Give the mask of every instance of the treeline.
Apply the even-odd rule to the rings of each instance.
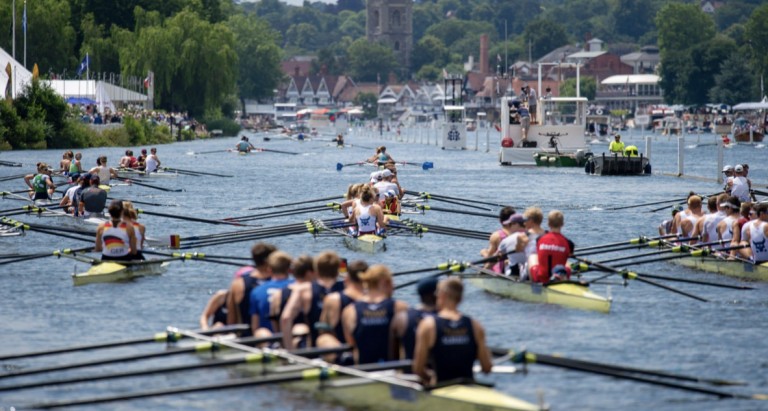
[[[277,0],[238,2],[231,0],[128,0],[117,2],[94,0],[38,0],[27,2],[27,64],[38,63],[42,76],[56,75],[72,78],[86,52],[91,58],[91,72],[118,73],[143,78],[148,70],[155,71],[155,98],[157,106],[170,110],[187,110],[199,118],[231,113],[241,100],[269,98],[282,80],[279,63],[284,56],[307,54],[318,56],[313,73],[349,74],[357,81],[375,81],[395,72],[401,79],[438,80],[443,70],[458,74],[468,55],[478,56],[479,36],[490,35],[489,65],[504,70],[502,62],[535,60],[557,47],[598,37],[618,53],[632,52],[644,45],[657,44],[661,47],[663,87],[670,103],[701,104],[711,101],[730,103],[758,98],[758,87],[768,54],[768,7],[759,0],[731,0],[721,3],[711,16],[701,11],[700,2],[656,0],[419,0],[413,4],[414,49],[411,68],[399,68],[390,49],[365,40],[366,13],[364,0],[338,0],[337,5],[306,1],[302,7],[289,6]],[[10,7],[0,8],[0,26],[11,27]],[[20,17],[17,17],[17,58],[23,36]],[[1,37],[0,44],[10,51],[10,37]],[[17,16],[22,16],[22,2],[16,1]]]

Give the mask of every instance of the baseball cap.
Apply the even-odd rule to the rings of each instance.
[[[728,172],[733,171],[733,167],[729,165],[725,165],[722,171],[723,172]]]
[[[506,225],[514,223],[522,225],[523,223],[527,221],[527,220],[523,215],[519,214],[512,214],[508,219],[501,223],[504,225]]]
[[[729,207],[733,209],[738,210],[740,209],[741,203],[738,197],[732,196],[730,196],[727,201],[720,203],[721,208],[722,207]]]
[[[437,286],[438,282],[437,278],[430,276],[431,277],[422,278],[417,284],[417,291],[419,295],[431,295],[435,293]]]
[[[674,205],[672,208],[672,213],[673,217],[677,212],[680,212],[684,210],[684,209],[683,205],[677,204],[679,205]]]
[[[389,169],[385,169],[380,172],[380,176],[383,178],[389,177],[393,175],[391,171]]]
[[[742,165],[737,165],[734,167],[734,171],[737,172],[743,172],[743,170],[744,170]]]

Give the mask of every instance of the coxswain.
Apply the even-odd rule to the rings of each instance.
[[[489,239],[488,247],[480,251],[480,255],[485,258],[493,257],[497,254],[499,244],[503,240],[511,233],[510,222],[507,221],[515,214],[515,208],[507,206],[500,210],[499,215],[499,220],[502,228],[492,233]],[[497,260],[493,260],[485,263],[485,269],[491,269],[498,273],[503,273],[503,264]]]
[[[161,165],[161,161],[157,155],[157,149],[153,147],[150,150],[150,155],[146,157],[145,168],[145,173],[150,173],[158,171]]]
[[[624,155],[625,150],[625,146],[623,142],[621,141],[621,137],[619,133],[614,136],[615,140],[610,143],[609,148],[609,152],[612,154]]]
[[[349,220],[357,225],[356,236],[368,234],[375,234],[380,235],[384,230],[386,225],[382,209],[376,202],[376,195],[373,188],[369,186],[362,189],[360,196],[360,201],[359,206],[355,207],[352,215]]]
[[[135,259],[140,260],[146,260],[142,252],[144,248],[146,237],[146,227],[142,224],[138,222],[138,213],[134,207],[132,202],[128,201],[123,201],[123,220],[129,222],[134,226],[136,241],[136,248]]]
[[[750,246],[751,258],[754,264],[763,264],[768,263],[768,246],[765,241],[768,237],[768,203],[759,203],[754,208],[756,219],[751,223],[744,239]]]
[[[101,261],[127,261],[134,260],[136,251],[137,250],[135,232],[132,223],[122,220],[123,208],[121,200],[113,200],[108,207],[108,211],[110,216],[110,220],[99,225],[96,232],[95,246],[94,251],[101,252]]]
[[[346,342],[346,340],[341,322],[341,315],[344,309],[352,303],[361,299],[365,292],[363,285],[360,279],[360,275],[368,269],[368,264],[364,261],[360,260],[356,260],[347,265],[347,271],[344,281],[344,289],[339,292],[334,292],[327,295],[323,301],[323,307],[319,322],[312,325],[319,334],[316,344],[317,348],[328,348],[337,347]],[[338,362],[344,364],[351,364],[353,361],[351,356],[342,356],[337,360],[335,355],[331,355],[326,360],[332,362]]]
[[[105,208],[107,203],[107,193],[104,189],[100,188],[100,178],[96,175],[91,175],[90,180],[90,187],[82,191],[79,197],[79,204],[80,210],[85,218],[92,217],[103,217]]]
[[[242,324],[246,324],[251,325],[250,318],[250,296],[253,289],[270,279],[270,275],[269,266],[267,262],[268,257],[278,249],[274,245],[262,242],[260,242],[251,247],[251,254],[254,265],[249,272],[239,272],[231,282],[227,299],[227,325]],[[243,331],[242,336],[251,336],[252,334],[250,329]]]
[[[24,181],[31,190],[30,197],[33,201],[44,200],[51,200],[56,187],[53,182],[51,177],[52,171],[48,165],[43,162],[37,163],[37,173],[24,176]]]
[[[537,253],[529,258],[528,265],[530,277],[532,281],[540,283],[547,283],[554,280],[558,280],[564,277],[570,277],[570,267],[568,267],[567,260],[574,250],[574,246],[573,242],[564,236],[561,232],[564,222],[564,218],[563,213],[557,210],[553,210],[549,212],[547,219],[548,221],[549,231],[540,237],[537,242]]]
[[[227,318],[228,314],[226,304],[228,290],[224,289],[220,289],[213,294],[208,301],[199,319],[200,330],[206,330],[218,328],[227,325]]]
[[[391,271],[385,265],[372,265],[360,277],[366,291],[365,295],[357,301],[349,305],[343,310],[341,319],[346,341],[353,349],[353,354],[356,364],[376,363],[391,360],[395,358],[394,334],[391,325],[394,316],[400,312],[406,311],[408,307],[404,301],[396,301],[392,297],[394,291]]]
[[[283,320],[286,315],[287,310],[294,310],[295,303],[289,304],[302,289],[307,288],[316,277],[314,269],[314,259],[308,255],[301,255],[292,262],[291,267],[291,272],[295,281],[270,295],[270,319],[272,323],[273,331],[283,333],[283,348],[287,349],[291,349],[297,346],[301,340],[294,341],[294,336],[308,334],[310,324],[305,315],[299,316],[297,311],[289,320]]]
[[[107,156],[103,155],[97,158],[97,166],[93,168],[89,171],[90,174],[98,176],[100,181],[100,184],[109,185],[111,178],[118,178],[117,174],[115,170],[107,165]]]
[[[275,251],[268,256],[267,263],[269,267],[270,279],[252,290],[250,294],[250,319],[251,327],[254,337],[270,337],[274,332],[270,318],[270,298],[277,291],[285,287],[293,281],[290,270],[292,261],[291,256],[282,251]]]
[[[518,278],[525,277],[524,273],[527,262],[526,254],[525,250],[529,242],[525,227],[526,219],[523,215],[517,214],[513,214],[507,221],[510,232],[499,244],[497,253],[501,256],[499,260],[507,262],[502,272],[506,275]]]
[[[437,285],[436,302],[438,311],[435,316],[426,317],[420,322],[416,332],[416,342],[412,368],[414,373],[420,376],[425,386],[453,380],[473,381],[473,369],[475,360],[479,361],[483,373],[489,373],[492,368],[491,354],[486,345],[484,328],[479,322],[461,313],[458,308],[463,296],[463,286],[460,280],[454,277],[442,281]],[[432,360],[433,369],[427,368],[428,359]]]
[[[251,151],[251,150],[255,150],[255,148],[249,141],[246,136],[242,136],[240,142],[237,143],[235,148],[239,152],[243,153],[247,153]]]
[[[436,293],[438,281],[436,277],[432,276],[428,276],[420,280],[417,284],[417,292],[421,303],[413,307],[409,307],[406,311],[398,313],[393,320],[393,324],[395,335],[400,341],[399,345],[403,351],[399,358],[413,360],[414,354],[416,339],[416,331],[418,326],[423,319],[428,316],[434,316],[437,310],[436,305]]]
[[[724,184],[723,191],[726,193],[730,194],[731,190],[733,175],[734,168],[730,165],[725,165],[722,171],[724,175]]]
[[[297,318],[304,318],[309,327],[311,345],[315,346],[319,333],[315,325],[320,319],[323,308],[323,300],[329,293],[342,291],[345,283],[338,281],[341,259],[334,251],[325,251],[316,256],[312,264],[312,270],[316,275],[300,286],[295,288],[287,302],[280,318],[280,323],[283,334],[283,348],[290,349],[295,348],[293,336],[294,332],[288,327],[295,322]]]

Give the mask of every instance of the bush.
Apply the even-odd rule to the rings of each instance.
[[[220,118],[216,119],[212,119],[204,120],[204,122],[208,131],[215,130],[222,130],[224,136],[236,136],[240,132],[241,128],[240,124],[231,119],[225,118]]]

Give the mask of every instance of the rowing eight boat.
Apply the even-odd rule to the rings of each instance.
[[[586,284],[575,282],[561,282],[545,285],[528,281],[519,281],[507,276],[491,272],[483,269],[481,273],[464,275],[470,283],[491,293],[524,302],[553,304],[571,308],[608,313],[612,302],[611,298],[604,297],[591,291]]]
[[[748,261],[740,260],[728,260],[713,256],[707,256],[705,257],[685,257],[672,260],[672,262],[690,268],[753,281],[768,281],[768,263],[756,264]]]

